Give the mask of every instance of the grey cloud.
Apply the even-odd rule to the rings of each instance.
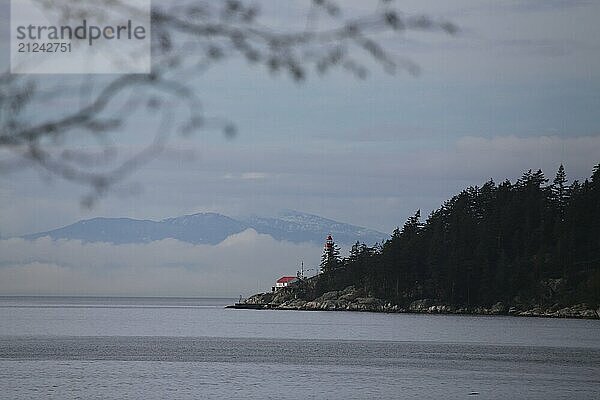
[[[498,48],[507,54],[520,55],[535,55],[553,57],[557,57],[566,56],[572,54],[577,50],[584,50],[591,51],[594,49],[581,42],[570,40],[529,39],[506,39],[494,41],[490,44]]]
[[[10,239],[0,241],[0,295],[137,295],[237,297],[238,294],[249,295],[256,291],[269,290],[275,279],[282,275],[295,274],[302,260],[308,265],[317,264],[320,256],[320,248],[314,245],[279,242],[267,235],[260,235],[251,229],[232,236],[217,245],[193,245],[169,239],[142,245],[113,245],[105,243],[84,244],[78,241],[52,240],[44,238],[33,241]]]
[[[568,8],[589,6],[594,5],[594,1],[590,0],[546,0],[542,1],[536,0],[520,0],[516,1],[511,1],[502,5],[505,9],[517,12],[540,12],[556,10],[563,10]]]
[[[600,136],[563,137],[557,136],[536,136],[530,137],[508,136],[488,137],[463,137],[448,146],[433,148],[427,144],[420,146],[418,141],[404,149],[402,144],[385,148],[378,147],[370,148],[362,146],[343,148],[335,148],[336,144],[323,142],[323,148],[332,147],[332,151],[326,153],[316,150],[301,150],[283,146],[269,150],[250,152],[240,149],[209,149],[201,157],[201,162],[197,165],[198,171],[212,172],[260,173],[263,180],[277,183],[279,187],[298,186],[290,177],[314,179],[314,185],[320,190],[324,189],[320,182],[333,183],[336,178],[360,177],[368,178],[375,183],[378,179],[414,177],[420,179],[436,179],[445,177],[449,170],[456,179],[471,179],[493,171],[495,175],[510,177],[522,169],[539,168],[552,170],[562,162],[569,165],[576,176],[588,176],[600,152]],[[363,191],[357,178],[355,187],[345,187],[350,192],[355,189],[359,192]]]
[[[465,187],[480,184],[493,177],[496,181],[518,178],[525,170],[540,168],[551,177],[560,163],[565,164],[569,178],[578,179],[589,177],[592,167],[600,161],[600,136],[565,137],[553,136],[523,137],[506,136],[502,137],[465,137],[445,145],[414,142],[408,147],[403,143],[372,147],[361,145],[336,148],[336,142],[322,143],[323,147],[336,149],[325,153],[319,146],[299,149],[283,145],[250,151],[243,146],[224,145],[195,148],[196,159],[185,161],[171,159],[175,151],[166,154],[138,171],[125,185],[134,183],[142,188],[141,194],[122,197],[111,195],[101,201],[94,210],[82,210],[78,205],[77,196],[68,184],[58,182],[53,186],[40,185],[37,179],[26,174],[13,174],[14,179],[6,180],[0,195],[0,205],[4,236],[47,230],[95,216],[110,216],[158,219],[204,211],[221,212],[230,215],[256,214],[263,215],[282,209],[296,209],[387,232],[399,225],[419,207],[425,214]]]

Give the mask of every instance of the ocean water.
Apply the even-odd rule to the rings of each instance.
[[[234,310],[223,308],[231,299],[24,297],[0,297],[0,399],[194,399],[213,398],[236,399],[409,399],[600,399],[600,321],[593,320],[326,312]]]

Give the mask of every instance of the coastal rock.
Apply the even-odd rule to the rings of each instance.
[[[585,318],[594,319],[598,318],[598,313],[583,302],[572,306],[560,308],[556,305],[546,309],[539,305],[535,306],[530,309],[516,313],[516,315],[522,316],[545,317],[572,318]]]
[[[559,304],[557,303],[555,303],[549,308],[547,310],[548,313],[556,313],[560,308]]]
[[[315,300],[306,302],[302,305],[302,309],[309,310],[337,310],[360,311],[377,311],[396,312],[398,307],[390,303],[386,304],[381,300],[373,297],[358,297],[361,293],[351,286],[341,291],[332,291],[324,294]]]
[[[519,316],[531,316],[538,317],[543,315],[544,313],[539,305],[534,307],[528,310],[518,313]]]
[[[297,299],[293,299],[295,300],[290,300],[285,302],[278,306],[279,309],[298,310],[304,309],[305,306],[307,302],[305,300]]]
[[[566,307],[559,310],[555,313],[557,317],[578,318],[598,318],[598,313],[594,310],[584,303],[580,303],[570,307]]]
[[[387,302],[389,303],[384,304],[383,307],[382,311],[388,313],[393,313],[404,312],[405,310],[400,308],[398,305],[394,304]]]
[[[251,296],[244,301],[244,303],[249,304],[266,304],[271,302],[273,298],[273,294],[271,293],[261,293]]]
[[[436,305],[432,305],[434,306],[430,306],[427,311],[429,312],[427,313],[436,313],[434,314],[440,313],[441,309],[442,306]]]
[[[596,319],[600,318],[600,308],[595,309],[583,303],[565,307],[555,303],[550,307],[523,302],[518,298],[509,306],[501,302],[497,302],[489,308],[482,306],[476,306],[472,308],[454,306],[437,302],[431,299],[421,299],[411,302],[406,309],[397,304],[367,295],[363,290],[357,289],[353,286],[348,286],[342,290],[326,292],[312,301],[306,298],[307,286],[302,292],[293,287],[280,289],[273,293],[262,293],[251,296],[244,303],[251,305],[264,305],[264,308],[290,310],[339,311],[337,310],[372,312],[401,313],[405,312],[435,314],[503,315],[538,317],[571,318],[585,318]],[[547,286],[554,290],[561,287],[562,281],[547,281]],[[308,287],[310,291],[315,287]]]
[[[291,300],[295,300],[296,298],[294,291],[287,288],[283,288],[276,291],[270,303],[273,305],[277,306],[287,302]]]
[[[502,315],[506,314],[507,310],[506,306],[501,302],[497,302],[497,303],[493,305],[491,309],[489,310],[490,314],[495,315]]]
[[[341,308],[338,302],[334,300],[326,300],[321,303],[320,308],[324,310],[336,310]]]
[[[324,294],[317,299],[315,300],[318,302],[322,302],[330,300],[337,300],[340,294],[340,292],[336,291],[331,291]]]
[[[420,299],[422,300],[417,300],[410,303],[409,307],[409,311],[412,312],[421,312],[423,313],[428,312],[429,308],[433,305],[433,301],[430,299]]]
[[[304,303],[301,307],[301,309],[308,310],[325,310],[330,311],[337,310],[360,311],[383,311],[384,309],[381,300],[374,298],[360,298],[353,302],[350,302],[339,299],[323,300],[315,300]],[[390,305],[390,310],[394,307]]]
[[[427,312],[433,314],[442,314],[455,313],[455,308],[449,305],[433,305],[429,307],[428,306]]]
[[[350,286],[346,288],[340,293],[339,300],[350,302],[354,301],[356,298],[360,297],[362,293],[360,291],[356,290],[354,286]]]
[[[304,310],[315,310],[319,309],[320,304],[318,302],[314,301],[309,301],[305,303],[305,305],[301,308]]]
[[[369,312],[385,311],[383,306],[380,300],[372,298],[366,298],[362,300],[371,299],[374,301],[362,302],[356,302],[350,303],[346,306],[346,310],[353,311],[371,311]]]
[[[595,310],[590,309],[586,309],[580,313],[580,317],[592,319],[598,317],[598,315]]]
[[[355,299],[355,302],[359,304],[371,306],[381,305],[381,300],[378,299],[373,297],[360,297]]]

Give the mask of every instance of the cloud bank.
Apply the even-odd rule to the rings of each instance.
[[[53,240],[46,238],[30,241],[19,239],[0,240],[0,295],[103,295],[158,296],[236,297],[240,294],[245,296],[260,291],[269,290],[275,280],[282,275],[295,274],[302,260],[307,265],[316,265],[320,256],[320,247],[309,244],[296,244],[280,241],[250,229],[231,236],[217,245],[194,245],[171,239],[162,240],[146,244],[114,245],[106,243],[84,243],[72,240]]]

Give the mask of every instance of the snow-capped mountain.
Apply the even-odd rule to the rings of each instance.
[[[348,245],[357,241],[372,244],[385,239],[387,235],[376,231],[296,211],[284,211],[276,217],[263,217],[255,216],[236,219],[216,213],[202,213],[166,219],[159,221],[124,218],[96,218],[85,220],[57,229],[23,236],[28,240],[48,236],[54,239],[72,239],[87,242],[105,242],[117,244],[144,243],[170,238],[196,244],[216,244],[233,234],[252,228],[261,233],[270,235],[278,240],[284,240],[297,243],[304,242],[322,243],[328,234],[332,234],[337,243]]]
[[[255,216],[243,218],[243,221],[256,230],[261,233],[266,233],[279,240],[285,240],[295,242],[309,242],[322,243],[327,235],[332,234],[337,243],[344,244],[352,244],[358,241],[371,245],[388,237],[386,234],[373,230],[340,222],[314,215],[290,210],[281,213],[276,217],[263,217]]]

